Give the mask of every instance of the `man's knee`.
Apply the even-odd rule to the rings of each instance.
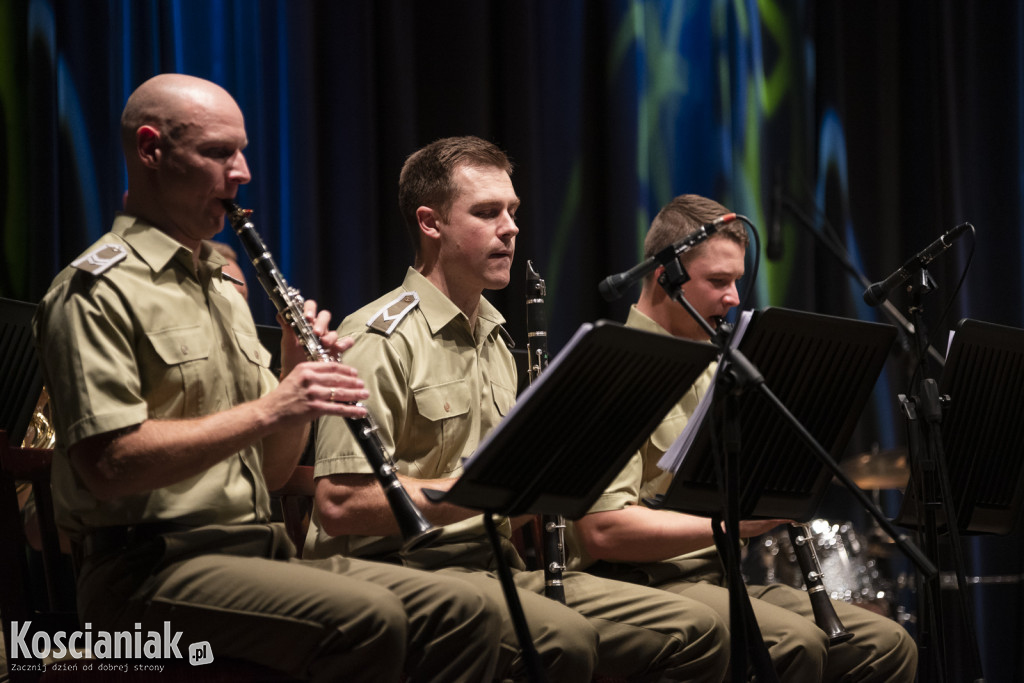
[[[530,626],[542,665],[550,680],[588,680],[596,667],[599,642],[598,632],[588,621],[576,612],[566,608],[558,620],[545,620],[535,624],[531,622]]]
[[[692,641],[702,638],[709,640],[706,636],[711,636],[713,640],[724,641],[728,640],[729,625],[726,619],[715,609],[696,600],[685,600],[686,629],[683,634],[685,640]]]
[[[913,664],[913,670],[916,670],[918,655],[917,644],[907,631],[900,624],[894,624],[891,626],[892,632],[892,638],[894,642],[893,651],[899,660]]]
[[[483,634],[489,634],[491,643],[500,639],[503,617],[503,607],[491,596],[470,584],[439,575],[434,578],[438,581],[439,598],[443,605],[444,618],[448,623],[458,625],[470,625]]]
[[[684,611],[685,619],[678,620],[678,636],[669,641],[671,650],[663,658],[664,677],[671,679],[716,681],[724,678],[728,669],[730,656],[728,624],[717,611],[699,602],[686,600]]]
[[[879,653],[872,665],[872,669],[878,680],[885,680],[900,683],[913,681],[916,675],[918,660],[918,652],[917,645],[905,628],[893,621],[879,619],[877,627],[878,633]]]
[[[828,637],[815,623],[794,613],[791,619],[774,620],[765,639],[774,667],[781,677],[793,680],[820,680],[825,670],[829,650]]]
[[[326,633],[324,646],[344,651],[371,650],[393,658],[396,652],[404,653],[407,634],[408,617],[402,602],[397,596],[383,588],[361,582],[354,588],[350,582],[342,580],[345,584],[344,588],[322,594],[316,617]]]

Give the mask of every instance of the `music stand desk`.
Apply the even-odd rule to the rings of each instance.
[[[11,443],[16,445],[21,443],[27,432],[38,399],[43,388],[42,374],[37,357],[32,328],[32,318],[37,306],[33,303],[0,298],[0,377],[2,381],[2,396],[0,400],[0,429],[7,431]]]
[[[837,462],[882,370],[897,333],[893,326],[778,308],[769,308],[755,313],[737,348],[762,372],[764,388],[769,389],[831,457]],[[743,433],[739,461],[739,512],[742,519],[760,518],[811,519],[834,473],[763,392],[753,387],[741,397],[739,421]],[[710,418],[694,426],[697,432],[662,501],[662,507],[709,517],[725,508],[716,476]],[[681,437],[670,449],[669,456],[682,445]]]
[[[941,434],[952,497],[960,532],[1010,534],[1018,522],[1024,496],[1024,388],[1024,330],[968,319],[960,320],[952,340],[939,386],[939,394],[951,397],[948,406],[943,412]],[[915,484],[915,463],[911,461],[911,478],[897,522],[901,526],[916,527],[921,524]],[[938,508],[935,513],[938,524],[946,526],[945,514]]]
[[[465,465],[463,473],[448,492],[424,491],[429,498],[502,515],[557,514],[576,520],[584,515],[673,405],[677,403],[717,354],[715,346],[624,327],[607,320],[583,325],[535,382],[523,393],[511,411],[485,439]]]

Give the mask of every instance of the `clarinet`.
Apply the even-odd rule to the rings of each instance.
[[[548,366],[547,327],[544,306],[546,291],[545,282],[534,269],[531,261],[527,261],[526,290],[528,373],[530,383],[536,381],[540,374]],[[561,515],[541,515],[543,541],[542,556],[544,564],[545,585],[544,592],[547,597],[566,604],[562,575],[565,568],[565,542],[564,538],[565,520]]]
[[[243,209],[230,200],[223,200],[230,221],[257,272],[258,279],[278,311],[290,326],[305,349],[308,358],[315,361],[338,362],[338,360],[326,351],[303,312],[303,299],[298,290],[289,286],[278,269],[275,261],[249,219],[252,211]],[[385,494],[404,539],[403,550],[414,550],[430,543],[441,533],[441,529],[431,525],[413,502],[397,477],[395,465],[384,449],[376,432],[377,426],[369,414],[364,418],[345,418],[349,428],[362,450]]]
[[[813,538],[806,524],[798,523],[790,523],[787,528],[809,595],[816,624],[828,635],[830,645],[841,643],[853,638],[853,634],[845,629],[832,605],[822,580],[823,575],[819,561],[813,547]]]

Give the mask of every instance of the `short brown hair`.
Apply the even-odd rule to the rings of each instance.
[[[719,203],[701,196],[692,194],[684,194],[676,197],[661,209],[652,222],[644,243],[644,257],[649,258],[700,229],[700,227],[730,212]],[[719,226],[715,234],[734,241],[746,249],[749,241],[748,235],[743,223],[735,220]],[[702,242],[682,256],[684,263],[699,254],[703,246]]]
[[[463,165],[487,168],[492,166],[512,175],[513,165],[506,154],[494,144],[474,136],[464,136],[440,139],[418,150],[407,158],[400,173],[399,186],[399,207],[412,239],[415,252],[419,255],[419,231],[416,210],[423,205],[438,211],[445,220],[457,196],[458,188],[453,179],[456,168]]]

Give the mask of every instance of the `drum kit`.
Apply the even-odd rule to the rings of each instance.
[[[907,607],[903,598],[908,589],[912,589],[913,577],[906,572],[896,572],[891,565],[893,542],[877,524],[865,531],[857,530],[852,522],[815,519],[808,522],[823,577],[822,581],[831,598],[855,604],[908,625],[914,622],[913,609]],[[744,563],[744,573],[748,582],[755,584],[779,583],[802,589],[804,584],[790,537],[784,529],[752,539]],[[873,492],[876,501],[881,490],[905,489],[910,475],[906,451],[902,449],[876,450],[851,457],[840,462],[840,469],[863,490]]]

